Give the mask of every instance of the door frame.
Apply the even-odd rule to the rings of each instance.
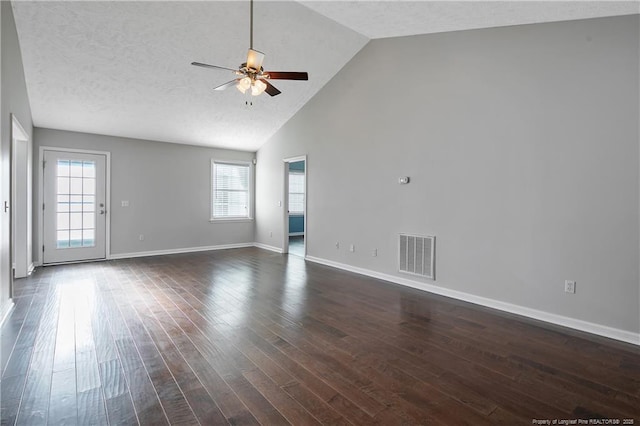
[[[42,247],[44,243],[44,217],[42,207],[44,203],[44,152],[49,151],[64,152],[74,154],[92,154],[105,156],[105,170],[106,174],[105,179],[105,191],[106,209],[107,211],[105,221],[105,260],[110,259],[110,233],[111,211],[111,153],[107,151],[90,150],[49,146],[40,146],[39,150],[38,165],[38,171],[39,187],[37,211],[39,212],[38,217],[38,234],[39,238],[38,243],[38,265],[43,265],[43,254]],[[81,260],[76,263],[81,263]]]
[[[282,253],[286,255],[289,251],[289,197],[289,163],[303,161],[305,162],[305,169],[304,171],[305,180],[304,215],[304,258],[306,258],[307,254],[308,229],[307,225],[308,215],[308,210],[307,206],[308,198],[308,162],[307,155],[302,155],[300,156],[284,158],[283,163],[283,229]]]
[[[21,124],[15,114],[11,114],[11,194],[10,199],[11,245],[10,249],[11,261],[10,267],[12,279],[25,277],[33,273],[32,236],[32,182],[31,178],[32,150],[30,137]],[[18,154],[19,148],[24,154],[24,160],[19,162]],[[26,191],[17,191],[18,185],[26,187]]]

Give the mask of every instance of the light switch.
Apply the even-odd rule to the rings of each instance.
[[[121,207],[129,207],[129,201],[127,200],[122,200],[121,203]]]

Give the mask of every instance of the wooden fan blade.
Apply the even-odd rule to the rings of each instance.
[[[223,70],[227,70],[235,72],[237,71],[236,69],[232,69],[230,68],[213,65],[196,62],[192,62],[191,65],[208,68],[219,69]]]
[[[246,63],[248,68],[251,68],[257,70],[261,70],[263,61],[265,56],[265,54],[256,50],[250,48],[248,52],[247,61]]]
[[[268,74],[270,79],[275,79],[296,80],[308,80],[308,72],[293,72],[271,71],[266,71],[263,73]]]
[[[240,79],[238,78],[225,83],[214,88],[213,90],[220,91],[224,90],[229,87],[236,85],[237,83]]]
[[[272,97],[277,95],[281,93],[281,91],[271,84],[265,79],[261,79],[261,81],[265,83],[267,87],[266,86],[265,92],[272,96]]]

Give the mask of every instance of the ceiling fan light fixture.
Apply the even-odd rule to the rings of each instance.
[[[250,87],[252,87],[251,81],[251,80],[248,76],[239,80],[236,86],[239,91],[244,94]],[[253,92],[253,88],[252,88],[252,92]]]
[[[253,49],[253,6],[254,0],[250,0],[250,40],[247,61],[239,66],[237,70],[229,68],[197,62],[190,63],[196,66],[224,70],[233,71],[235,75],[234,79],[213,88],[216,91],[221,91],[234,85],[241,93],[245,94],[251,88],[251,95],[258,96],[264,92],[272,97],[280,94],[282,92],[268,82],[269,79],[284,80],[308,80],[308,73],[302,72],[264,71],[262,65],[265,57],[264,53]]]
[[[250,48],[248,52],[247,62],[246,63],[248,68],[253,70],[260,71],[262,67],[262,63],[265,57],[264,53],[258,51],[254,49]]]
[[[258,79],[254,81],[252,86],[251,87],[251,92],[253,96],[257,96],[263,93],[265,90],[267,86],[262,80]]]

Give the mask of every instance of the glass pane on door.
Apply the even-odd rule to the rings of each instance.
[[[57,183],[56,195],[57,199],[56,209],[56,245],[58,249],[85,247],[95,247],[96,208],[95,204],[96,184],[96,161],[86,161],[58,159],[56,171]]]

